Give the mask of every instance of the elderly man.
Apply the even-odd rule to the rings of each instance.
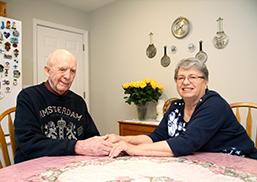
[[[88,112],[86,104],[82,97],[69,90],[76,74],[76,59],[71,53],[63,49],[58,49],[49,55],[47,63],[44,70],[49,79],[45,82],[25,89],[20,92],[17,98],[17,109],[14,123],[15,127],[15,134],[17,147],[14,159],[16,163],[43,156],[75,155],[76,154],[82,155],[99,156],[108,155],[111,149],[112,144],[106,141],[106,137],[100,135],[89,113]]]

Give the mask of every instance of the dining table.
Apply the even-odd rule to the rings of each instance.
[[[138,182],[193,182],[206,181],[225,182],[229,181],[238,182],[257,182],[257,160],[220,153],[196,153],[191,155],[179,157],[158,157],[128,156],[124,155],[116,158],[110,158],[106,156],[100,157],[81,156],[77,155],[71,156],[46,156],[30,160],[16,164],[0,169],[0,181],[5,182],[81,182],[95,182]]]

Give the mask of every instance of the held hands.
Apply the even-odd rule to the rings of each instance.
[[[107,139],[105,139],[109,142],[113,143],[112,144],[122,141],[122,140],[121,136],[114,134],[108,134],[106,135]]]
[[[84,140],[78,140],[75,146],[75,153],[77,154],[91,156],[108,156],[112,158],[117,157],[124,152],[125,152],[130,155],[134,155],[133,149],[134,151],[135,146],[123,140],[121,136],[114,134],[107,134],[109,135],[101,136],[97,136]]]
[[[134,147],[135,146],[124,141],[120,141],[117,143],[115,143],[112,149],[109,154],[109,158],[110,157],[112,158],[117,157],[124,152],[125,152],[130,155],[134,155],[133,151]]]
[[[108,136],[96,136],[85,140],[78,140],[75,146],[75,152],[76,154],[92,156],[108,156],[113,147],[113,144],[109,141],[107,140]]]
[[[107,136],[107,141],[112,143],[113,145],[113,146],[109,154],[109,157],[113,158],[122,155],[122,153],[126,152],[126,153],[130,155],[133,153],[129,153],[132,151],[128,149],[132,149],[133,145],[131,144],[130,144],[124,140],[121,136],[114,134],[109,134],[105,136]]]

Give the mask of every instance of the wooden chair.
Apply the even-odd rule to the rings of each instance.
[[[252,115],[252,111],[253,109],[257,109],[257,105],[256,103],[246,102],[234,102],[236,103],[231,103],[230,106],[234,111],[235,113],[235,115],[239,123],[240,122],[242,125],[241,121],[242,123],[241,119],[243,111],[243,108],[246,108],[246,119],[245,126],[247,133],[253,140],[254,142],[254,137],[252,132],[253,122]],[[254,124],[256,124],[255,143],[256,148],[257,146],[257,123]],[[254,121],[256,122],[256,120]]]
[[[171,98],[168,98],[170,99],[166,100],[163,106],[163,114],[166,113],[166,112],[169,108],[171,104],[171,102],[178,99],[179,98],[173,98],[175,97]]]
[[[2,126],[3,121],[8,120],[8,127],[10,139],[12,151],[13,157],[16,148],[16,144],[14,134],[14,128],[12,116],[11,114],[15,113],[16,109],[16,107],[12,107],[3,112],[0,116],[0,148],[2,152],[3,158],[4,163],[5,163],[4,167],[11,165],[10,157],[8,152],[7,143],[5,138],[5,134],[3,129]]]

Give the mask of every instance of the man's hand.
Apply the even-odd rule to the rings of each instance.
[[[84,140],[78,140],[75,145],[75,152],[76,154],[92,156],[105,156],[109,155],[110,152],[113,146],[111,142],[107,141],[107,136],[97,136]]]

